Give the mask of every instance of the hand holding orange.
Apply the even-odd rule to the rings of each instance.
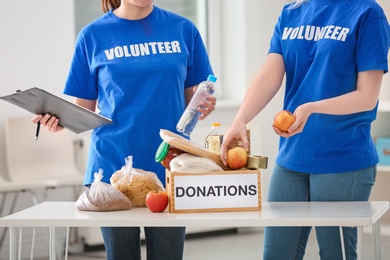
[[[290,126],[294,123],[296,119],[295,117],[290,111],[286,110],[282,110],[275,115],[274,120],[274,126],[284,132],[287,132]]]

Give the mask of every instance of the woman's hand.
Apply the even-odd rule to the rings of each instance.
[[[48,113],[44,115],[40,114],[32,118],[32,123],[36,123],[35,124],[39,122],[43,128],[44,126],[48,131],[52,132],[56,132],[60,131],[64,129],[63,127],[59,125],[59,118],[58,118],[54,115]]]
[[[296,118],[295,121],[290,127],[287,132],[282,131],[274,126],[272,126],[276,134],[283,137],[287,138],[300,133],[302,132],[310,115],[312,114],[312,107],[314,103],[310,102],[301,105],[297,107],[293,114]]]
[[[223,142],[221,146],[221,159],[224,165],[227,166],[227,152],[229,148],[229,145],[234,138],[241,140],[246,151],[248,151],[249,147],[249,142],[247,138],[247,131],[246,127],[244,123],[233,123],[226,133],[224,134],[223,138]]]
[[[199,116],[199,120],[203,120],[215,110],[216,103],[216,99],[217,100],[215,96],[210,95],[210,96],[206,98],[206,100],[201,102],[197,110],[202,114]],[[197,85],[190,88],[187,88],[185,91],[185,97],[186,105],[187,107],[192,97],[196,91],[198,86],[199,85]]]
[[[60,131],[64,129],[64,127],[60,126],[59,123],[59,118],[54,115],[52,115],[48,113],[44,115],[40,114],[34,117],[31,121],[35,124],[39,122],[43,128],[44,127],[49,131],[54,133]],[[95,112],[97,101],[95,100],[89,100],[78,98],[74,98],[74,99],[73,103],[80,106]]]
[[[216,97],[212,96],[210,96],[206,98],[206,100],[201,102],[199,108],[198,106],[198,111],[202,114],[199,116],[199,120],[203,120],[215,110],[216,102]]]

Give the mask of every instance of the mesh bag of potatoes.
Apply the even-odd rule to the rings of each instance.
[[[165,191],[165,189],[158,177],[154,172],[145,171],[141,169],[136,169],[132,167],[132,156],[128,156],[125,160],[125,165],[121,169],[117,171],[111,176],[110,180],[111,184],[128,197],[132,202],[134,207],[145,207],[146,205],[145,199],[149,191]]]
[[[103,174],[103,170],[101,169],[96,173],[95,171],[94,177],[94,181],[91,185],[90,188],[82,193],[76,202],[76,208],[81,211],[106,211],[127,210],[132,208],[132,204],[131,200],[113,186],[107,183],[102,182]]]

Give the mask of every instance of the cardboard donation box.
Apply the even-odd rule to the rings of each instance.
[[[217,212],[240,211],[257,211],[261,210],[261,181],[260,170],[251,170],[217,171],[193,174],[189,173],[177,173],[166,170],[166,187],[169,198],[169,212],[173,213],[186,212]]]

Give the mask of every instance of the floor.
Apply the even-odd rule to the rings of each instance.
[[[190,236],[186,239],[184,256],[184,260],[235,260],[240,259],[249,260],[254,259],[258,260],[261,259],[262,251],[263,234],[262,229],[254,228],[246,228],[237,230],[230,230],[223,232],[218,232],[207,234],[202,234],[194,236]],[[105,259],[105,254],[103,249],[95,250],[88,249],[89,252],[85,252],[77,255],[69,255],[68,260],[74,260]],[[309,241],[304,259],[311,260],[319,259],[315,236],[312,231]],[[374,251],[371,234],[364,234],[364,255],[366,260],[374,260]],[[382,259],[390,259],[390,237],[381,237],[382,252]],[[142,250],[142,259],[146,259],[145,252],[145,248],[143,245]]]

